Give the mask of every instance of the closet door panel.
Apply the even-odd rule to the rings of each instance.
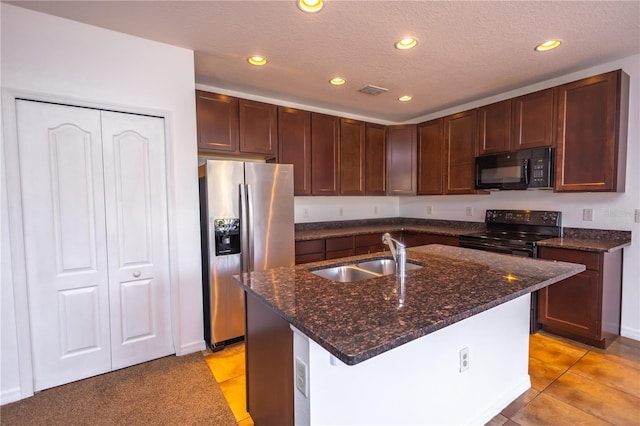
[[[171,336],[169,270],[164,128],[164,119],[122,113],[102,112],[103,147],[105,167],[105,198],[107,223],[112,339],[113,368],[117,369],[174,353]]]
[[[19,100],[16,104],[18,127],[19,159],[27,281],[33,362],[34,388],[37,391],[111,370],[107,258],[105,238],[105,227],[100,120],[100,112],[89,109]]]

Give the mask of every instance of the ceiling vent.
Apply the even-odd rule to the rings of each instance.
[[[359,91],[359,92],[371,95],[378,95],[382,93],[384,93],[388,91],[388,89],[371,85],[368,85],[361,89],[357,91]]]

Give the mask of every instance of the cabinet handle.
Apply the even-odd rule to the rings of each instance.
[[[133,276],[136,278],[140,277],[141,273],[140,271],[135,271],[134,273],[133,271]]]

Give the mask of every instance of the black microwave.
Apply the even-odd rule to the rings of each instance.
[[[553,151],[551,147],[544,148],[526,149],[511,153],[482,156],[476,158],[476,171],[475,182],[476,189],[501,190],[553,189]]]

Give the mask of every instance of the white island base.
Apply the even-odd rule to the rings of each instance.
[[[505,407],[530,387],[528,368],[530,293],[461,321],[352,366],[344,364],[315,342],[294,328],[294,364],[302,362],[307,368],[306,398],[299,389],[295,388],[295,425],[482,425],[489,421]],[[459,354],[464,347],[469,349],[469,368],[461,373]]]

